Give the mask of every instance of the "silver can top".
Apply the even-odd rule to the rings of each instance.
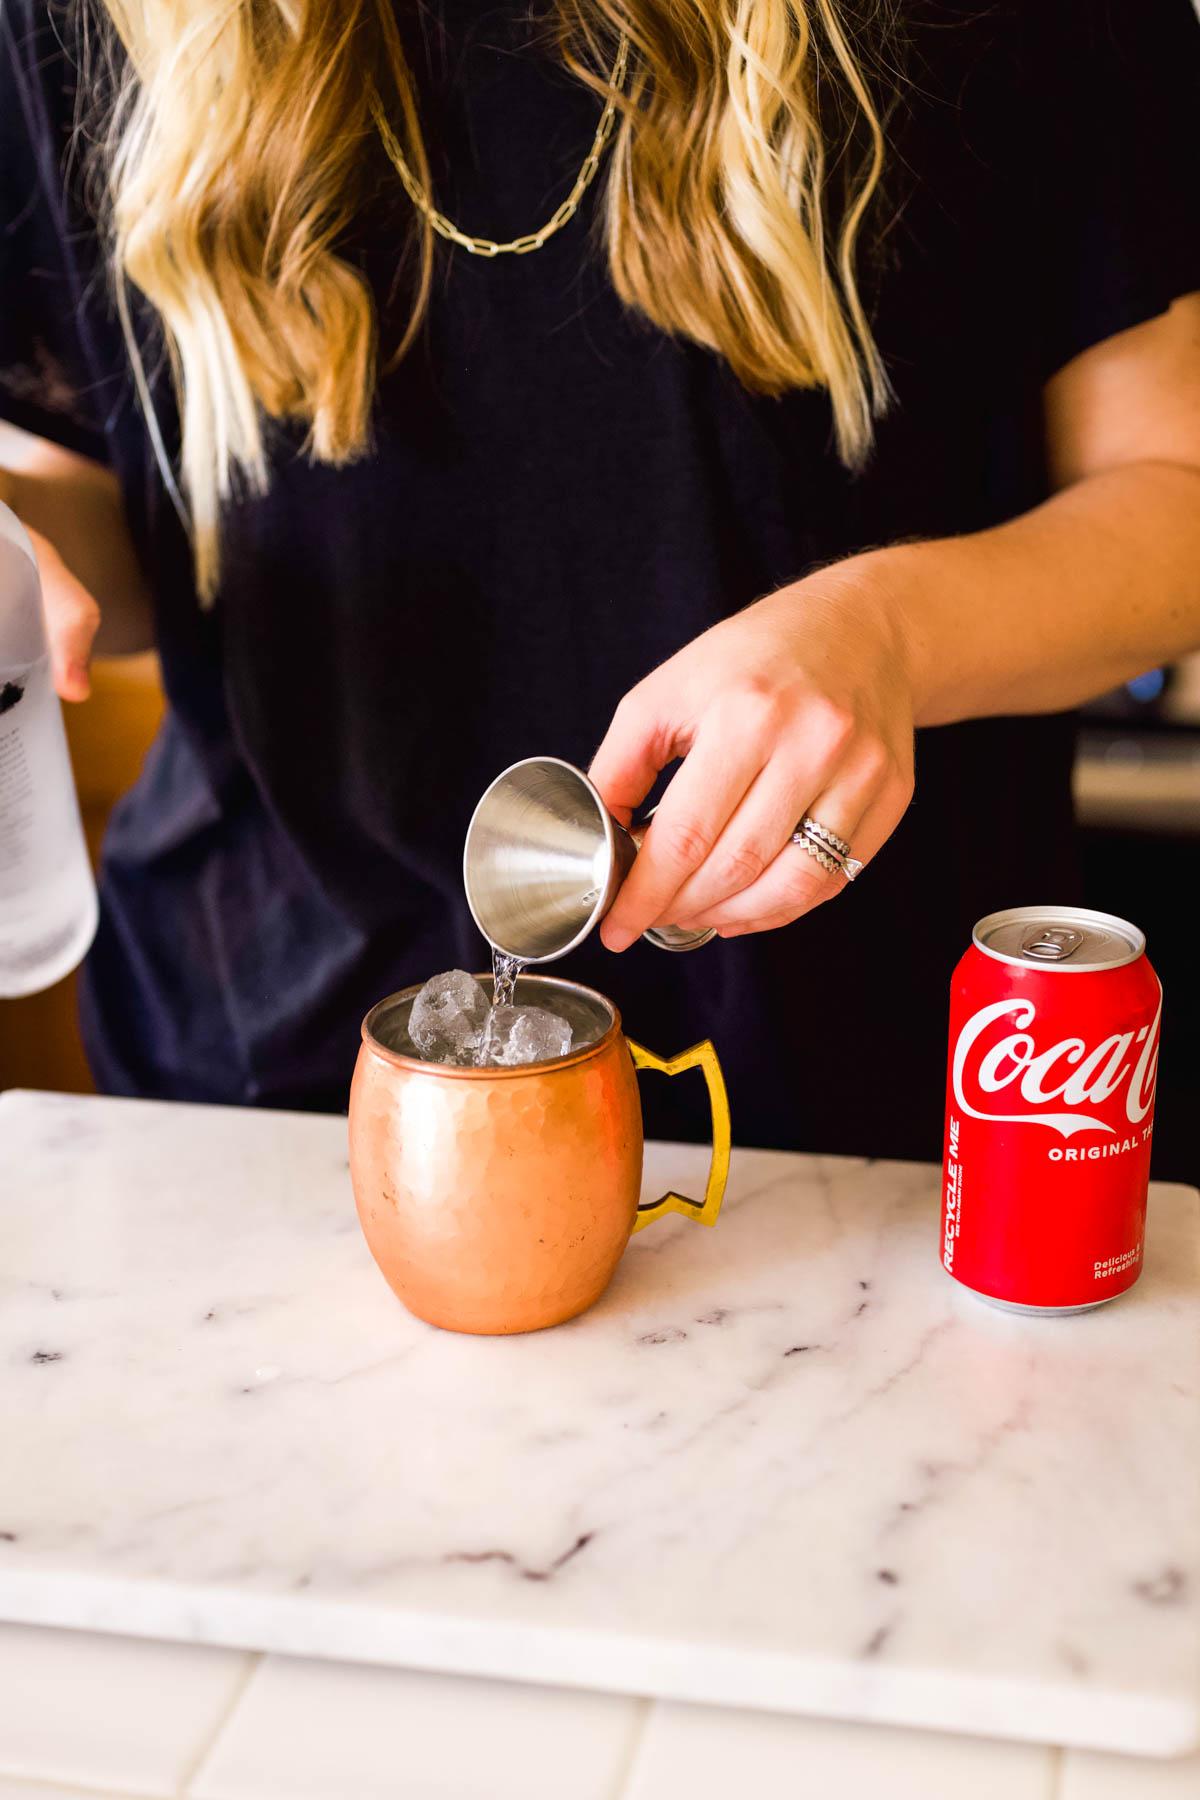
[[[986,916],[973,927],[973,941],[987,956],[1023,967],[1040,967],[1066,973],[1118,968],[1137,959],[1145,952],[1145,935],[1130,922],[1102,912],[1067,906],[1031,906],[1006,909]]]

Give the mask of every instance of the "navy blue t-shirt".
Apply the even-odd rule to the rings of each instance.
[[[450,966],[485,962],[461,892],[461,841],[475,800],[499,769],[525,754],[554,753],[586,767],[624,691],[713,622],[824,561],[889,540],[968,532],[1018,514],[1045,497],[1040,401],[1045,380],[1074,355],[1200,287],[1200,32],[1187,0],[1003,0],[903,6],[889,55],[908,83],[888,122],[888,174],[863,265],[876,335],[897,396],[866,473],[851,478],[835,459],[824,396],[752,397],[714,355],[657,333],[616,301],[594,225],[602,175],[573,223],[532,256],[481,262],[440,243],[428,326],[407,358],[379,383],[371,455],[340,471],[308,462],[299,429],[274,429],[270,494],[232,506],[225,524],[223,585],[212,611],[197,606],[186,542],[149,449],[70,141],[77,75],[69,15],[12,0],[0,12],[0,415],[113,466],[154,597],[169,713],[139,781],[114,814],[103,853],[101,929],[86,969],[83,1023],[97,1081],[106,1091],[295,1107],[344,1108],[363,1014],[378,997]],[[558,968],[614,997],[632,1034],[667,1054],[710,1035],[724,1060],[740,1142],[921,1158],[938,1155],[948,977],[978,915],[1008,904],[1077,899],[1070,802],[1071,720],[1054,718],[979,721],[920,733],[914,806],[852,891],[789,928],[673,957],[642,944],[615,960],[594,941]],[[502,239],[540,225],[568,190],[596,127],[597,105],[517,7],[440,0],[408,23],[438,202],[467,230]],[[410,205],[381,155],[354,245],[378,292],[384,351],[401,329]],[[643,1082],[648,1130],[669,1137],[707,1133],[701,1081]],[[171,448],[177,425],[165,378],[155,400]]]

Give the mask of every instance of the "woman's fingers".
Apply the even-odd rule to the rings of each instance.
[[[684,761],[666,790],[637,860],[602,928],[602,940],[612,950],[624,949],[651,925],[678,922],[685,906],[690,910],[717,904],[754,883],[792,832],[808,795],[823,788],[851,746],[856,726],[850,714],[816,693],[783,696],[763,680],[733,682],[710,698],[694,741],[662,711],[688,684],[664,680],[662,669],[624,701],[590,773],[613,810],[638,804],[660,767],[684,749]]]
[[[649,684],[645,683],[631,690],[620,702],[588,772],[610,812],[626,826],[652,786],[661,768],[677,753],[646,690]]]
[[[848,884],[845,875],[829,872],[802,847],[789,841],[759,880],[707,914],[678,921],[689,928],[716,928],[722,936],[735,936],[785,925],[840,893]],[[850,854],[866,868],[901,819],[911,796],[911,784],[899,779],[886,784],[864,811],[856,811],[862,799],[833,788],[806,808],[809,815],[851,844]]]
[[[681,915],[679,923],[687,929],[713,928],[727,934],[754,929],[765,929],[791,921],[836,895],[848,884],[845,875],[831,872],[801,845],[794,843],[789,830],[780,849],[757,880],[716,904]],[[824,799],[807,810],[852,845],[852,853],[865,864],[867,859],[859,854],[861,839],[861,815],[856,816]]]
[[[602,940],[611,951],[623,950],[657,920],[673,916],[677,896],[697,868],[704,864],[727,822],[735,813],[762,766],[763,751],[754,739],[727,740],[722,734],[711,732],[700,735],[671,781],[654,816],[633,867],[601,927]]]
[[[69,701],[85,701],[91,692],[88,668],[93,644],[100,621],[100,609],[92,596],[67,567],[52,544],[40,533],[26,527],[37,556],[42,591],[47,637],[55,686],[60,698]]]
[[[772,915],[789,907],[794,918],[837,891],[844,878],[834,877],[800,845],[790,844],[802,818],[809,815],[834,835],[853,844],[855,857],[865,861],[861,849],[863,823],[880,798],[888,794],[893,804],[893,824],[905,808],[911,788],[882,741],[862,732],[842,739],[817,712],[816,731],[810,724],[783,742],[699,872],[676,897],[673,922],[690,929],[721,927],[764,915],[764,900]]]
[[[703,918],[744,890],[751,888],[770,867],[795,830],[813,786],[807,760],[780,755],[760,771],[735,813],[729,819],[707,858],[672,898],[673,920],[658,919],[655,924]]]

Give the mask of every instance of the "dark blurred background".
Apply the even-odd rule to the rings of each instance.
[[[1164,1007],[1152,1174],[1157,1179],[1200,1182],[1200,903],[1200,659],[1199,655],[1166,670],[1155,670],[1083,709],[1075,775],[1076,810],[1083,832],[1087,904],[1131,919],[1145,932],[1149,957],[1164,982]]]

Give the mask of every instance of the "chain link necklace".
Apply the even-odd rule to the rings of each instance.
[[[393,132],[378,92],[371,94],[371,110],[385,150],[408,195],[436,233],[474,255],[489,258],[504,254],[523,255],[541,248],[547,240],[569,222],[596,173],[613,128],[617,97],[624,86],[629,46],[628,36],[622,31],[609,83],[609,95],[591,146],[569,194],[541,229],[504,243],[464,233],[433,205],[430,195],[414,175]]]

